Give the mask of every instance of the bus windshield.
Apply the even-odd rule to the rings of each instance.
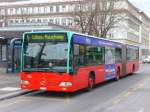
[[[55,39],[57,40],[48,40],[43,38],[42,40],[35,41],[31,40],[24,44],[24,71],[42,71],[59,72],[66,72],[67,66],[67,58],[68,46],[67,41],[62,41]]]

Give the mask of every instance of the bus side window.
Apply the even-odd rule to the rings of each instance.
[[[86,62],[88,65],[93,65],[104,64],[104,47],[96,46],[88,46],[86,50],[86,57],[88,58]]]
[[[85,65],[85,46],[77,44],[75,44],[74,47],[74,61],[76,62],[74,62],[76,66],[81,66]]]
[[[74,61],[76,62],[74,62],[76,66],[89,66],[93,65],[104,64],[104,47],[101,47],[97,46],[99,47],[94,46],[90,46],[82,45],[75,44],[74,47]]]
[[[107,47],[105,49],[105,64],[115,64],[115,48]]]
[[[122,49],[120,48],[116,48],[115,51],[115,62],[117,63],[121,63],[122,61]]]
[[[139,51],[135,49],[127,49],[127,60],[135,60],[139,58]]]

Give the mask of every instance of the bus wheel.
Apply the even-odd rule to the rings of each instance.
[[[134,74],[135,70],[135,65],[133,65],[132,71]]]
[[[88,79],[88,86],[87,90],[89,91],[93,89],[94,85],[94,81],[95,83],[94,79],[95,80],[93,75],[90,75]]]
[[[119,81],[120,77],[120,69],[118,67],[117,74],[117,75],[115,79],[117,81]]]
[[[132,75],[134,75],[135,69],[135,65],[133,65],[132,70],[131,76]]]

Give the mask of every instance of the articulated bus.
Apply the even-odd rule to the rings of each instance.
[[[68,31],[45,31],[41,32],[29,32],[24,34],[23,39],[21,59],[21,89],[34,90],[59,91],[64,92],[73,92],[78,90],[85,89],[91,90],[94,86],[94,85],[113,79],[119,80],[119,78],[132,73],[136,72],[139,68],[139,48],[136,46],[127,45],[113,41],[105,39],[87,35],[82,34]]]

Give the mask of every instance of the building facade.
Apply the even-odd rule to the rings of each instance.
[[[54,24],[66,27],[68,28],[79,29],[79,28],[74,21],[72,14],[74,11],[76,2],[77,4],[77,0],[50,0],[46,2],[35,2],[27,1],[23,2],[5,3],[0,4],[0,27],[3,28],[1,27],[17,28],[26,26],[43,27],[51,25],[49,24]],[[118,23],[118,27],[113,29],[109,32],[108,38],[121,42],[134,45],[141,46],[141,55],[147,55],[150,50],[150,20],[146,14],[138,9],[132,4],[127,0],[117,0],[115,4],[115,6],[119,13],[117,14],[123,15],[125,16],[125,20]]]

